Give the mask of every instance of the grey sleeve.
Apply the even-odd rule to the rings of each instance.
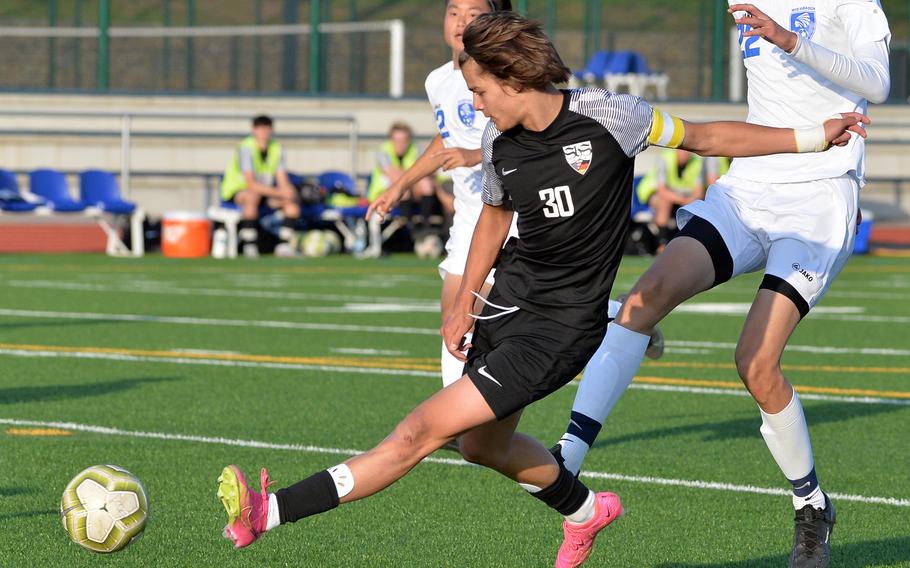
[[[628,157],[633,157],[645,150],[648,146],[648,141],[653,121],[653,108],[641,97],[624,94],[617,94],[604,89],[592,88],[583,88],[572,91],[569,109],[599,122],[615,139]]]
[[[494,206],[501,206],[503,202],[509,199],[502,185],[502,180],[496,171],[493,162],[493,143],[501,134],[491,120],[487,126],[483,135],[481,148],[482,152],[482,170],[483,174],[482,193],[482,199],[483,203]]]
[[[240,168],[242,172],[254,172],[254,162],[253,155],[249,148],[241,147],[239,150],[238,161]]]

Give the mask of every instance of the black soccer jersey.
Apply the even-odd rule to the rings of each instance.
[[[510,199],[517,214],[519,239],[512,239],[502,251],[497,268],[495,285],[502,296],[522,308],[579,330],[605,325],[609,296],[627,237],[635,156],[647,147],[652,124],[653,108],[640,97],[617,94],[601,89],[586,88],[564,92],[563,106],[557,118],[544,131],[534,132],[518,126],[500,134],[491,121],[485,132],[482,145],[484,177],[483,202],[497,207]]]

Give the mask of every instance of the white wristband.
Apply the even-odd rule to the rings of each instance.
[[[825,150],[828,145],[826,139],[824,124],[815,127],[804,129],[794,129],[797,151],[799,153],[820,152]]]

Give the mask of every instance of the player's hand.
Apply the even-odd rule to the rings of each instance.
[[[827,120],[824,124],[826,140],[830,146],[844,146],[851,140],[851,133],[857,134],[863,138],[867,138],[867,133],[863,125],[870,124],[871,120],[866,116],[862,114],[853,112],[841,113],[842,118],[834,118]]]
[[[402,197],[403,192],[397,184],[394,184],[377,197],[369,206],[364,218],[369,221],[374,214],[378,215],[382,221],[400,201]]]
[[[736,12],[747,12],[742,17],[734,18],[736,24],[749,26],[753,29],[744,32],[742,37],[751,37],[758,36],[789,53],[797,47],[798,35],[783,28],[767,15],[751,4],[735,4],[728,7],[728,12],[732,14]]]
[[[858,235],[860,231],[860,227],[862,223],[862,210],[858,208],[857,213],[857,219],[856,223],[855,234]]]
[[[434,153],[431,157],[441,160],[441,168],[446,171],[459,167],[472,167],[480,163],[480,150],[469,150],[461,148],[448,148]]]
[[[459,361],[466,362],[467,358],[466,352],[473,346],[469,343],[465,343],[465,336],[471,330],[475,323],[469,312],[464,310],[454,309],[443,323],[440,332],[443,338],[444,344],[447,350]]]

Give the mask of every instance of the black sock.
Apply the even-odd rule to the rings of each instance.
[[[531,494],[564,516],[570,515],[578,511],[585,502],[589,494],[590,490],[560,463],[560,472],[555,482],[551,486]]]
[[[245,219],[240,221],[238,235],[242,244],[255,244],[258,240],[258,220],[247,220]]]
[[[286,217],[282,222],[281,228],[279,232],[279,237],[281,241],[286,243],[292,240],[296,231],[296,227],[299,220],[297,217],[291,218]]]
[[[331,475],[326,469],[301,481],[290,487],[275,492],[281,524],[295,522],[300,519],[325,512],[339,506],[339,498],[335,483]]]

